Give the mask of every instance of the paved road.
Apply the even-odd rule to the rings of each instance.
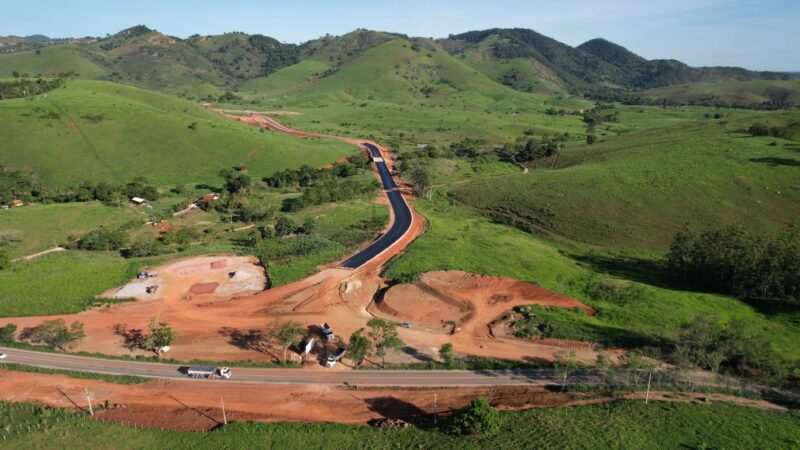
[[[218,380],[212,382],[239,382],[279,384],[312,384],[378,386],[477,386],[504,385],[548,385],[560,383],[559,376],[551,369],[512,370],[492,371],[421,371],[403,370],[359,371],[324,369],[278,369],[256,368],[232,368],[233,376],[231,380]],[[67,354],[0,348],[8,357],[0,363],[0,369],[4,363],[14,363],[47,368],[120,375],[129,375],[153,378],[188,380],[199,382],[211,382],[207,380],[193,380],[182,374],[180,365],[93,358]],[[579,377],[571,376],[570,382],[577,382]]]
[[[398,190],[396,185],[385,162],[379,159],[375,164],[388,197],[394,214],[394,221],[389,231],[367,247],[350,257],[341,264],[342,267],[354,269],[358,268],[383,252],[402,237],[411,226],[412,222],[412,215],[409,207]],[[368,148],[374,158],[383,158],[380,152],[373,144],[363,144]]]

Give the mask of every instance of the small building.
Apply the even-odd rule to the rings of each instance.
[[[197,203],[205,203],[207,204],[217,200],[221,197],[218,193],[210,193],[205,195],[204,195],[197,200]]]
[[[132,197],[130,201],[135,205],[140,206],[145,205],[147,202],[147,200],[139,197]]]
[[[172,228],[171,224],[168,222],[163,220],[153,225],[155,225],[159,228],[159,232],[161,233],[165,233],[171,230]]]
[[[8,204],[12,207],[16,207],[23,206],[24,204],[24,202],[22,200],[18,199],[14,199]]]

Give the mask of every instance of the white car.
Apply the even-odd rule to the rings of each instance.
[[[6,357],[8,356],[4,353],[0,352],[0,360],[8,358]]]

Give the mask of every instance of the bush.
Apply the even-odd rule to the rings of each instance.
[[[78,243],[78,248],[84,250],[97,251],[118,250],[125,246],[128,240],[128,236],[120,230],[111,230],[101,227],[88,233],[81,238]]]
[[[156,256],[162,253],[162,247],[155,239],[149,238],[142,238],[133,243],[125,256],[135,258],[139,257]]]
[[[447,424],[448,430],[451,434],[481,436],[494,436],[499,432],[500,426],[500,415],[496,408],[492,407],[485,397],[479,396],[464,408],[454,413]]]
[[[0,329],[0,343],[5,344],[9,344],[15,342],[15,334],[17,330],[17,325],[12,323],[8,323]]]

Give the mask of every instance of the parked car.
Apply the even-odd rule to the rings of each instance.
[[[411,322],[403,322],[399,324],[401,325],[400,326],[404,328],[411,328],[412,325]]]

